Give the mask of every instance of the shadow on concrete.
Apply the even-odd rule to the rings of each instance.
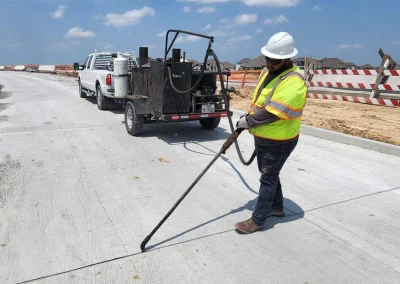
[[[186,122],[177,122],[154,124],[150,124],[144,125],[143,133],[139,137],[143,138],[152,137],[157,137],[165,142],[170,145],[174,145],[203,142],[221,140],[221,146],[231,133],[224,128],[218,127],[213,130],[209,130],[203,129],[198,121],[188,121]]]
[[[110,102],[107,110],[104,111],[109,111],[114,113],[117,114],[124,114],[124,109],[121,104],[116,103],[112,101],[113,102]],[[96,96],[88,96],[85,100],[91,103],[97,107],[97,105]]]
[[[209,141],[221,140],[221,139],[225,140],[230,136],[231,132],[225,130],[224,128],[218,127],[213,130],[209,130],[203,129],[198,121],[182,121],[178,122],[175,122],[151,124],[144,124],[142,133],[137,138],[157,137],[170,145],[174,145],[182,143],[204,142]],[[124,114],[125,112],[124,108],[119,104],[112,102],[107,110],[115,114]],[[96,96],[89,96],[85,99],[97,107]],[[223,120],[227,120],[227,118],[221,118],[221,124]],[[125,124],[124,119],[121,123]]]
[[[230,165],[230,166],[236,173],[241,180],[244,186],[250,191],[255,194],[258,194],[258,192],[255,192],[249,185],[244,178],[241,173],[230,160],[223,155],[221,155],[220,158],[221,159]],[[212,150],[207,147],[196,142],[192,142],[192,143],[204,148],[205,149],[211,153],[209,154],[200,152],[189,149],[187,145],[189,143],[184,142],[184,148],[189,151],[199,154],[211,156],[214,156],[218,154],[217,152]],[[228,151],[236,151],[236,150],[233,144]],[[251,155],[248,156],[250,157],[244,157],[245,160],[249,160]]]
[[[264,228],[256,232],[262,232],[271,229],[276,225],[295,221],[304,217],[304,212],[302,208],[293,201],[284,197],[284,205],[285,209],[291,212],[290,214],[286,214],[285,217],[277,218],[279,217],[272,217],[268,218],[264,226]],[[161,245],[165,244],[186,234],[225,217],[229,215],[238,213],[247,210],[249,214],[249,219],[257,202],[257,197],[244,205],[227,213],[205,222],[165,240],[161,242],[155,244],[148,247],[148,250],[150,250]],[[233,223],[232,225],[232,230],[236,230]],[[299,213],[293,213],[295,212],[301,212]],[[244,220],[238,220],[239,222]],[[290,210],[286,208],[291,208]]]
[[[272,228],[277,224],[282,223],[286,223],[290,222],[295,221],[304,217],[304,211],[298,204],[291,200],[284,197],[283,199],[286,215],[282,218],[272,217],[268,218],[265,224],[263,229],[259,230],[259,232],[265,231]],[[166,240],[153,245],[149,246],[148,250],[158,246],[159,246],[197,229],[232,214],[238,213],[245,210],[250,211],[249,218],[251,217],[251,214],[254,210],[258,197],[257,197],[244,205],[225,214],[203,223],[181,233]],[[258,192],[252,189],[243,177],[239,170],[229,161],[229,159],[223,156],[219,157],[229,164],[239,177],[246,188],[251,192],[258,196]],[[187,142],[184,142],[184,148],[189,151],[204,155],[208,155],[213,156],[218,153],[202,145],[195,142],[194,143],[206,149],[211,154],[191,150],[187,148]],[[234,227],[234,224],[231,225]]]

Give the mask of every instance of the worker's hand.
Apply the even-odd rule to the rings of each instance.
[[[247,119],[247,115],[244,115],[240,117],[239,121],[238,121],[236,126],[237,128],[248,129],[249,127],[248,123],[246,117]]]

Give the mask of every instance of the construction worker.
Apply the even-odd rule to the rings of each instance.
[[[297,67],[293,63],[290,58],[294,57],[298,52],[294,45],[293,37],[289,33],[279,32],[271,37],[261,51],[266,60],[266,67],[260,74],[257,85],[253,93],[251,107],[248,113],[239,119],[236,127],[247,129],[254,137],[257,156],[258,168],[261,174],[260,181],[259,196],[251,218],[235,224],[236,229],[243,233],[252,233],[262,228],[267,218],[271,216],[284,217],[282,186],[279,175],[284,164],[296,146],[298,142],[303,110],[306,101],[307,87],[304,79]]]

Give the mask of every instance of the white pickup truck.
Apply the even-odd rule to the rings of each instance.
[[[95,51],[95,53],[89,54],[84,63],[85,64],[79,66],[78,80],[80,97],[85,98],[88,96],[96,96],[97,105],[100,110],[106,110],[114,99],[113,60],[114,58],[121,57],[128,59],[129,65],[137,66],[137,61],[134,52],[130,53],[126,52],[99,52]]]

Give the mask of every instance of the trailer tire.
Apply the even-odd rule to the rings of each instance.
[[[82,87],[81,82],[82,81],[78,80],[79,90],[80,98],[86,98],[87,96],[87,94],[82,91]]]
[[[100,85],[98,85],[100,84],[96,85],[96,100],[97,106],[99,110],[106,110],[109,106],[109,100],[108,98],[103,96]]]
[[[125,123],[126,129],[129,134],[133,136],[136,136],[141,133],[143,129],[144,119],[143,115],[139,114],[136,114],[136,112],[133,104],[130,100],[126,103],[125,110],[125,116],[124,114],[125,119]]]
[[[217,118],[210,118],[200,119],[199,121],[201,125],[204,129],[211,130],[215,129],[219,125],[221,118],[219,117],[215,117]]]

